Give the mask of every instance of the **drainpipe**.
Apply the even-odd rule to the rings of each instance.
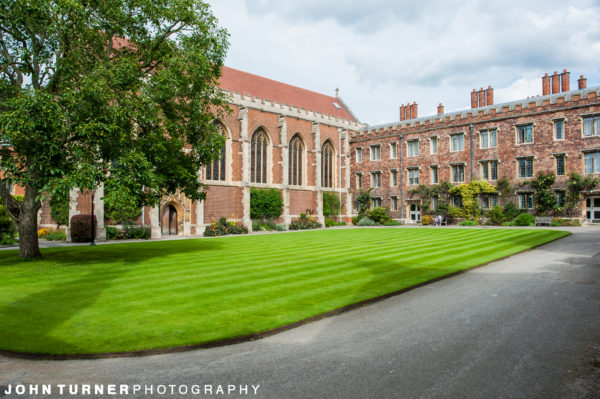
[[[470,137],[470,173],[471,177],[470,178],[472,182],[474,178],[474,159],[473,138],[473,129],[474,125],[470,123],[469,127]]]
[[[402,143],[402,139],[403,135],[401,133],[399,136],[399,146],[400,154],[399,158],[400,162],[400,199],[401,215],[401,219],[405,220],[404,209],[405,204],[404,206],[403,189],[403,179],[404,175],[403,166],[403,157],[404,151]]]
[[[342,222],[342,147],[341,132],[338,131],[338,143],[339,165],[339,174],[338,172],[339,178],[339,222]]]

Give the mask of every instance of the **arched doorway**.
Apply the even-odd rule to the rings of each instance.
[[[177,209],[173,205],[169,204],[169,205],[165,206],[163,210],[162,221],[162,235],[178,235],[178,216]]]

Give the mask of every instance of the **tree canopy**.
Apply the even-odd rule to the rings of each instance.
[[[227,49],[227,32],[219,27],[207,4],[197,0],[166,0],[160,2],[145,0],[0,0],[0,143],[0,196],[19,226],[22,256],[39,257],[36,237],[33,249],[22,248],[36,228],[33,215],[40,207],[42,193],[52,193],[72,188],[93,189],[102,183],[115,201],[126,198],[125,206],[155,204],[162,195],[179,190],[192,199],[204,199],[206,187],[198,181],[198,171],[218,154],[223,142],[213,123],[215,116],[224,109],[224,97],[216,87]],[[19,204],[8,194],[8,183],[26,187],[25,200]]]

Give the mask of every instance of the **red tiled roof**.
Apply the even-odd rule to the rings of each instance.
[[[304,89],[238,70],[228,67],[223,67],[222,74],[219,82],[219,86],[226,90],[259,98],[263,100],[267,100],[337,117],[352,121],[356,121],[354,117],[349,113],[336,97],[329,96]],[[334,103],[338,104],[340,108],[337,108]]]

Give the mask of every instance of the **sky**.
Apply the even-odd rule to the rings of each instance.
[[[436,115],[438,104],[443,103],[446,113],[470,108],[470,93],[475,88],[493,86],[495,104],[542,94],[541,76],[565,69],[571,73],[571,89],[577,89],[577,80],[581,74],[586,77],[588,87],[600,86],[600,0],[455,1],[449,0],[400,1],[370,0],[207,0],[221,26],[228,30],[230,43],[226,62],[227,66],[332,96],[338,87],[340,96],[361,122],[373,125],[399,121],[399,105],[417,102],[420,116]]]

